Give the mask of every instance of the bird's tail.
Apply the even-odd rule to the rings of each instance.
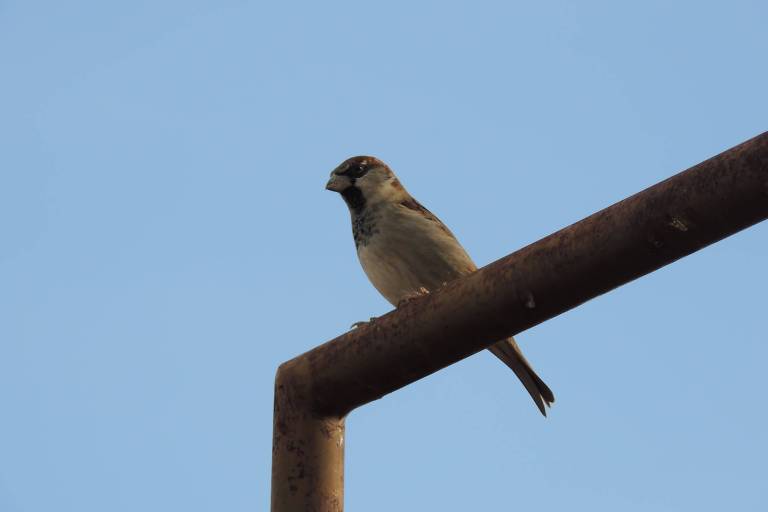
[[[546,416],[546,411],[545,404],[548,408],[555,400],[554,395],[550,389],[537,375],[523,355],[514,338],[510,337],[491,346],[489,350],[510,368],[513,370],[531,396],[533,400],[543,415]]]

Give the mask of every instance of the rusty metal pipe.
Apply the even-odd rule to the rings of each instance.
[[[345,334],[279,366],[276,381],[272,492],[272,510],[276,512],[299,511],[342,511],[343,505],[343,419],[348,412],[492,345],[496,340],[518,333],[752,225],[768,217],[768,131],[748,141],[607,208],[499,260],[427,296],[411,302],[368,325]]]
[[[282,365],[278,371],[275,389],[272,482],[272,511],[306,511],[341,512],[343,508],[344,429],[344,418],[340,416],[319,414],[313,410],[311,403],[311,389],[304,377],[306,370],[301,368],[305,361],[297,358]]]

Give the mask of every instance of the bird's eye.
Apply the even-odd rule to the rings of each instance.
[[[367,173],[369,169],[367,162],[362,162],[360,163],[351,165],[340,172],[338,174],[346,176],[352,179],[356,179],[361,177]]]

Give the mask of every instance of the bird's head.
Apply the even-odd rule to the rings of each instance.
[[[399,200],[408,196],[406,192],[391,169],[383,161],[371,156],[357,156],[348,159],[341,163],[331,174],[326,189],[340,193],[352,212],[360,213],[365,207],[388,201]]]

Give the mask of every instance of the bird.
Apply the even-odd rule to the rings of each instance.
[[[477,267],[452,232],[434,215],[409,194],[395,174],[384,162],[372,156],[355,156],[345,160],[332,171],[325,188],[340,194],[350,211],[353,236],[359,261],[370,282],[388,302],[397,307],[419,296],[436,290],[448,282],[475,271]],[[524,356],[512,336],[494,344],[488,349],[515,373],[543,415],[555,399],[551,390],[536,373]]]

